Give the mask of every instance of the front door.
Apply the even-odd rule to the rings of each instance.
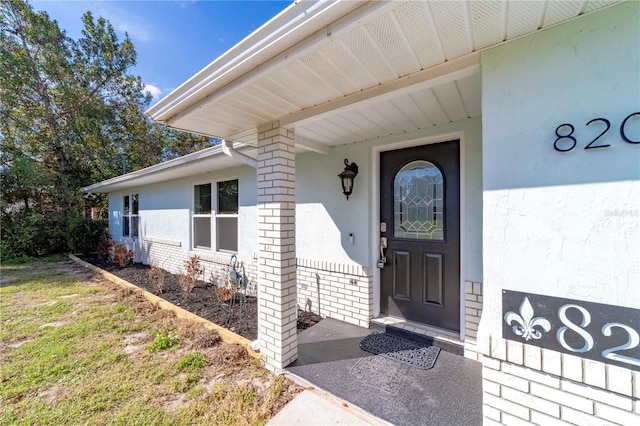
[[[381,312],[388,315],[395,316],[453,331],[460,331],[460,201],[459,140],[380,153],[381,169],[381,237],[387,238],[386,263],[381,271]]]

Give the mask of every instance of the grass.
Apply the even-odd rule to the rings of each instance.
[[[172,425],[193,424],[264,424],[301,389],[283,378],[275,377],[263,369],[238,346],[226,344],[210,337],[202,338],[208,330],[174,317],[146,302],[137,294],[119,290],[111,284],[93,277],[85,270],[66,260],[50,259],[46,262],[33,260],[2,265],[0,294],[0,425],[61,424],[103,424],[107,425],[134,424]]]

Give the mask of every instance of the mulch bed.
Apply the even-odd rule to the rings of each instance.
[[[123,268],[109,261],[96,256],[82,256],[83,260],[111,273],[170,302],[199,316],[224,327],[250,340],[257,339],[258,331],[257,298],[238,293],[227,301],[219,301],[213,290],[213,284],[200,281],[196,283],[185,302],[179,280],[180,276],[164,270],[164,283],[162,292],[158,293],[150,276],[150,266],[137,263]],[[298,332],[314,325],[323,318],[315,313],[298,310]]]

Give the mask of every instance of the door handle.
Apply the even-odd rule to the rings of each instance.
[[[380,256],[377,265],[378,268],[384,268],[385,262],[386,264],[385,249],[387,248],[388,242],[386,237],[381,237],[380,240]]]

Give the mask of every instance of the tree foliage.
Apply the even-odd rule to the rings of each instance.
[[[82,18],[84,28],[79,40],[73,40],[44,12],[36,12],[25,0],[0,0],[0,144],[3,232],[3,256],[24,253],[24,246],[40,238],[32,233],[26,236],[14,236],[22,222],[38,222],[42,227],[56,226],[59,234],[64,236],[58,246],[47,251],[65,250],[64,245],[75,239],[69,236],[71,217],[82,216],[91,205],[80,193],[78,188],[122,174],[125,163],[127,172],[142,168],[212,145],[209,139],[176,132],[151,122],[142,114],[151,102],[151,95],[145,91],[141,78],[130,73],[138,58],[131,40],[125,35],[124,40],[119,40],[111,23],[86,11]],[[104,203],[103,196],[90,203]],[[41,216],[54,223],[42,223]],[[38,220],[34,219],[33,210],[38,212]],[[11,244],[22,239],[22,244]]]

